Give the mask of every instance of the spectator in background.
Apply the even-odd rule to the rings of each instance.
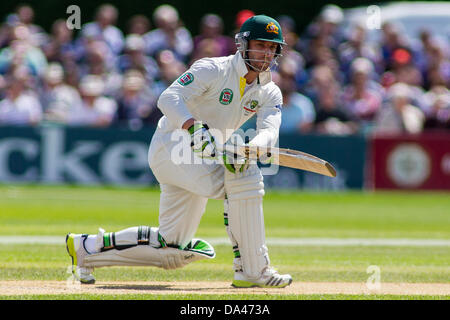
[[[9,75],[5,79],[5,95],[4,99],[0,101],[0,125],[36,125],[42,120],[42,107],[36,94],[31,90],[26,89],[29,78],[28,70],[23,67],[18,67]]]
[[[400,83],[404,83],[409,86],[411,103],[416,106],[423,110],[427,108],[426,102],[424,99],[425,90],[423,88],[423,78],[421,73],[419,69],[411,63],[400,67],[395,70],[394,74],[395,78],[395,82]]]
[[[14,21],[13,26],[22,25],[26,26],[30,33],[29,40],[32,45],[36,47],[40,47],[47,41],[48,37],[43,28],[35,24],[34,23],[34,9],[30,5],[26,4],[22,4],[17,7],[14,17],[10,20]]]
[[[63,65],[65,73],[65,82],[66,84],[76,88],[78,87],[81,76],[81,71],[79,67],[75,62],[71,61],[70,63],[67,63]]]
[[[105,127],[109,126],[113,121],[117,108],[117,104],[114,100],[103,95],[105,85],[101,77],[94,75],[87,75],[81,79],[79,88],[82,99],[81,105],[72,109],[68,118],[68,124],[78,126]]]
[[[64,83],[64,71],[62,66],[58,63],[53,62],[49,64],[44,76],[44,82],[39,95],[41,104],[44,109],[44,119],[48,121],[63,123],[67,123],[67,120],[71,111],[71,109],[76,108],[81,105],[81,98],[78,91],[75,88]]]
[[[420,31],[419,37],[421,42],[416,42],[414,43],[417,48],[417,56],[416,54],[415,61],[417,66],[423,75],[424,77],[428,67],[429,59],[428,53],[432,46],[435,40],[431,34],[430,30],[429,30],[425,28]]]
[[[73,38],[73,30],[67,29],[66,21],[62,19],[57,19],[52,25],[51,34],[48,42],[43,45],[43,51],[45,54],[48,61],[61,63],[63,66],[77,62],[82,58],[83,51],[75,42]]]
[[[419,133],[422,131],[425,118],[423,112],[417,107],[411,104],[411,89],[406,83],[397,83],[390,87],[387,93],[388,101],[379,111],[376,117],[375,124],[375,132],[379,134],[394,134],[409,133],[414,134]]]
[[[176,9],[169,5],[161,5],[154,10],[153,21],[156,29],[152,30],[151,22],[145,15],[134,15],[127,22],[126,39],[116,25],[118,10],[109,3],[98,7],[93,22],[86,23],[75,40],[73,31],[67,28],[65,20],[59,19],[54,22],[49,37],[42,28],[34,23],[34,10],[29,4],[22,4],[12,13],[8,15],[0,28],[0,99],[4,98],[11,87],[9,82],[16,70],[25,68],[27,72],[25,87],[39,94],[41,105],[46,108],[51,105],[50,101],[67,101],[68,92],[79,86],[81,78],[88,75],[96,75],[102,78],[104,88],[103,95],[118,99],[123,99],[123,75],[131,70],[142,73],[151,96],[157,96],[194,61],[201,58],[232,54],[236,49],[232,37],[223,36],[223,19],[217,14],[205,14],[200,22],[200,33],[192,39],[190,32],[183,26]],[[278,17],[287,44],[279,61],[274,78],[285,88],[285,101],[298,101],[296,93],[304,94],[316,108],[316,117],[323,102],[335,100],[338,109],[365,128],[369,128],[380,115],[393,102],[384,93],[398,83],[407,84],[409,105],[420,109],[425,117],[425,128],[447,128],[447,94],[450,87],[450,47],[447,39],[441,39],[424,28],[420,33],[420,41],[406,38],[406,34],[395,21],[385,22],[382,26],[381,37],[378,43],[368,43],[365,26],[354,24],[344,38],[341,33],[343,17],[342,9],[334,5],[326,5],[307,28],[305,34],[300,38],[296,31],[295,20],[287,14]],[[256,13],[250,10],[241,10],[235,16],[235,26],[238,30],[243,22]],[[284,123],[294,122],[294,108],[290,109],[291,102],[284,109]],[[322,93],[331,87],[341,95],[332,99]],[[44,115],[50,119],[58,108],[49,107]],[[408,107],[400,107],[386,112],[393,115],[396,109],[415,110]],[[290,94],[292,87],[292,73],[294,71],[295,91]],[[52,64],[48,69],[46,64],[57,62],[61,67]],[[28,90],[23,89],[24,96],[31,95]],[[387,100],[382,102],[380,108],[380,96]],[[371,68],[363,67],[371,63]],[[366,59],[370,62],[360,63]]]
[[[425,88],[431,88],[437,85],[442,85],[450,87],[450,56],[449,45],[435,41],[433,44],[431,44],[427,51],[428,60],[427,67],[425,73]]]
[[[175,54],[176,58],[184,63],[187,63],[193,50],[193,41],[190,32],[183,26],[176,9],[169,5],[161,5],[155,9],[153,16],[154,22],[157,28],[144,35],[146,46],[146,54],[147,54],[155,58],[162,50],[170,50]]]
[[[316,66],[320,65],[324,65],[328,67],[333,73],[333,77],[341,83],[344,83],[344,78],[340,71],[340,66],[338,61],[335,55],[331,49],[322,43],[320,37],[311,41],[310,53],[310,57],[309,64],[305,66],[308,69],[314,68]]]
[[[33,45],[30,39],[31,34],[27,26],[21,24],[12,29],[11,40],[10,45],[0,51],[0,74],[6,75],[9,71],[18,67],[25,66],[28,70],[29,74],[34,77],[41,77],[47,68],[47,60],[44,54],[40,48]]]
[[[423,78],[419,68],[415,65],[412,51],[407,47],[396,47],[391,54],[390,59],[387,63],[389,69],[386,73],[392,75],[394,81],[390,84],[397,83],[406,83],[409,87],[411,103],[421,108],[424,108],[423,93],[424,95],[423,84]],[[385,73],[381,79],[385,81]]]
[[[218,57],[221,50],[220,44],[215,40],[213,39],[205,39],[201,41],[200,41],[197,48],[194,51],[191,59],[189,63],[187,64],[190,66],[196,61],[202,58],[211,57]]]
[[[200,34],[194,37],[194,55],[200,50],[204,50],[204,44],[202,48],[202,44],[206,39],[214,42],[218,48],[214,53],[216,55],[210,55],[207,57],[227,56],[236,52],[236,47],[234,41],[234,39],[230,37],[223,34],[223,20],[218,15],[214,14],[207,14],[202,17],[200,24]]]
[[[104,85],[104,90],[102,93],[106,95],[111,97],[115,97],[121,86],[122,81],[122,77],[120,73],[115,70],[115,65],[108,62],[107,55],[108,51],[107,46],[104,42],[100,41],[92,41],[87,48],[86,53],[86,63],[83,65],[81,67],[82,76],[89,75],[96,75],[102,78]]]
[[[342,70],[346,76],[346,82],[350,81],[350,66],[355,59],[362,57],[371,61],[377,74],[381,74],[384,69],[381,52],[378,46],[374,46],[366,42],[366,30],[364,25],[355,25],[351,30],[347,40],[338,46],[338,57]]]
[[[300,40],[298,35],[295,30],[296,26],[295,22],[290,16],[285,15],[278,17],[277,22],[278,20],[281,26],[287,45],[283,47],[283,54],[279,60],[280,65],[284,59],[288,59],[294,61],[296,65],[295,82],[296,80],[296,90],[300,90],[304,87],[308,80],[308,76],[304,69],[305,64],[305,60],[301,54],[295,49],[299,47]]]
[[[342,36],[338,28],[343,20],[343,14],[342,10],[338,5],[329,4],[324,6],[316,19],[308,26],[304,35],[301,50],[304,54],[307,64],[309,64],[314,54],[310,52],[311,49],[315,49],[319,47],[325,47],[330,49],[334,53],[336,52],[339,45],[342,41]]]
[[[382,37],[380,45],[382,52],[383,59],[384,63],[384,69],[387,70],[395,69],[396,65],[406,64],[410,62],[412,58],[407,38],[403,34],[399,25],[392,22],[386,22],[382,24]]]
[[[339,135],[347,135],[356,133],[358,129],[358,123],[349,115],[343,111],[338,98],[337,86],[330,82],[328,88],[322,88],[319,92],[317,110],[314,126],[314,131],[320,134]]]
[[[7,20],[7,21],[1,24],[0,27],[0,49],[9,45],[11,32],[12,26],[8,21],[8,17]]]
[[[157,64],[155,60],[151,57],[145,55],[145,42],[142,36],[137,34],[128,34],[125,40],[125,49],[124,54],[119,57],[118,62],[118,68],[121,74],[131,69],[140,70],[145,76],[147,83],[151,83],[152,82],[159,77],[159,69]]]
[[[343,107],[344,111],[353,116],[364,128],[368,128],[374,119],[376,114],[380,108],[383,98],[383,88],[375,82],[370,79],[374,71],[373,65],[367,58],[357,58],[351,65],[350,69],[351,77],[351,83],[344,88],[342,96]]]
[[[319,16],[318,27],[318,32],[319,36],[327,38],[327,42],[331,48],[336,49],[341,40],[341,36],[340,32],[338,28],[342,22],[344,18],[343,11],[339,6],[332,4],[328,4],[323,7],[321,11]]]
[[[432,88],[436,86],[445,86],[450,89],[450,84],[445,78],[444,74],[437,68],[432,68],[427,71],[427,87]]]
[[[392,71],[385,71],[380,77],[379,84],[386,90],[396,82],[395,75]]]
[[[121,30],[115,26],[118,16],[118,11],[113,5],[109,4],[103,4],[97,9],[95,17],[95,21],[86,24],[82,27],[81,32],[81,38],[87,37],[94,40],[104,41],[108,46],[113,56],[119,55],[123,49],[124,43],[124,38],[123,34]]]
[[[420,72],[415,66],[413,62],[413,56],[411,52],[408,48],[396,48],[393,52],[388,63],[389,64],[388,71],[392,72],[396,76],[397,82],[401,82],[398,79],[402,72],[415,72],[414,78],[410,80],[412,85],[421,85],[422,79]]]
[[[116,115],[116,122],[120,124],[126,124],[130,129],[137,130],[147,123],[155,124],[157,119],[151,119],[150,117],[156,108],[156,97],[152,95],[147,88],[145,79],[142,73],[137,70],[130,70],[125,73],[121,93],[118,102],[118,107]]]
[[[312,130],[313,125],[315,118],[315,110],[312,101],[307,97],[296,91],[296,85],[295,77],[297,65],[294,60],[284,59],[280,64],[278,74],[273,72],[273,80],[279,87],[282,93],[283,99],[282,122],[280,129],[280,133],[306,133]]]
[[[308,82],[304,90],[305,95],[309,97],[313,102],[314,105],[317,105],[319,98],[319,92],[326,90],[330,86],[337,87],[336,91],[340,91],[340,85],[335,77],[333,72],[329,66],[323,65],[317,65],[312,68],[310,77]]]
[[[154,84],[153,89],[154,95],[158,96],[174,81],[184,72],[187,70],[186,65],[177,59],[172,51],[168,50],[162,50],[157,56],[157,62],[159,67],[160,73],[160,79]]]
[[[398,67],[393,71],[396,81],[397,82],[402,82],[406,83],[411,86],[415,87],[419,87],[422,88],[423,84],[423,79],[422,75],[420,71],[416,66],[411,63],[407,63]]]
[[[4,100],[5,93],[5,89],[7,85],[6,80],[4,76],[0,75],[0,102],[3,98]]]
[[[296,23],[294,19],[290,16],[288,15],[282,15],[276,18],[279,23],[283,32],[283,36],[285,37],[285,41],[290,49],[297,52],[301,50],[301,42],[300,37],[297,32],[296,29]]]
[[[93,57],[89,56],[94,52],[92,51],[101,50],[102,52],[102,60],[104,60],[105,66],[109,69],[115,68],[116,61],[118,57],[113,54],[108,45],[105,41],[98,39],[94,34],[87,32],[83,35],[83,37],[76,40],[78,46],[82,52],[81,59],[78,64],[83,68],[89,63],[89,59]]]
[[[146,16],[142,15],[138,14],[140,15],[135,15],[130,18],[128,22],[127,33],[128,34],[136,34],[142,36],[143,36],[150,31],[151,25],[149,20]]]
[[[424,130],[446,129],[450,129],[450,91],[446,87],[442,86],[435,86],[425,95],[426,99],[429,103],[429,108],[425,114],[426,118],[424,126]]]
[[[255,14],[252,10],[244,9],[243,9],[236,14],[235,21],[235,28],[232,34],[233,34],[233,36],[237,33],[238,33],[243,23],[248,19],[254,16]]]

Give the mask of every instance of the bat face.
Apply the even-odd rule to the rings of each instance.
[[[331,177],[336,177],[337,174],[335,169],[331,164],[324,160],[307,153],[295,150],[282,148],[264,148],[258,147],[244,146],[238,148],[237,153],[238,153],[250,159],[258,159],[261,155],[265,154],[273,157],[273,163],[283,166],[313,172]]]
[[[336,177],[337,174],[335,169],[331,164],[324,160],[309,154],[302,152],[294,150],[286,149],[279,149],[279,165],[295,168],[308,171],[317,173],[331,177]]]

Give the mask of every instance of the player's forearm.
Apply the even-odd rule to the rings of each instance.
[[[257,120],[257,125],[256,127],[257,131],[257,135],[248,143],[251,145],[263,147],[270,147],[275,146],[279,136],[279,129],[281,125],[281,111],[276,107],[271,108],[264,108],[258,111]]]
[[[256,136],[249,142],[249,145],[263,147],[274,147],[278,139],[279,133],[278,135],[278,130],[272,129],[263,129],[265,130],[260,130]]]

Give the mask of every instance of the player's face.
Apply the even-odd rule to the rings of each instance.
[[[252,66],[257,70],[261,70],[262,71],[267,69],[270,65],[275,56],[278,46],[275,42],[256,40],[250,40],[248,50],[248,56]]]

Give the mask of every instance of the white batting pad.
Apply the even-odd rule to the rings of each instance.
[[[84,265],[87,267],[93,267],[95,268],[109,266],[153,266],[168,269],[174,269],[183,267],[192,262],[204,259],[211,259],[215,257],[215,252],[211,245],[203,240],[195,239],[192,249],[186,250],[182,250],[175,248],[168,247],[162,248],[157,248],[147,245],[140,245],[122,250],[113,249],[95,254],[85,256]]]
[[[225,178],[224,183],[228,201],[228,232],[233,245],[237,243],[238,249],[243,271],[249,278],[258,278],[265,267],[270,264],[267,248],[265,244],[265,239],[264,222],[262,200],[264,193],[264,189],[263,178],[259,168],[255,165],[250,165],[248,169],[242,173],[234,174],[225,170]]]

